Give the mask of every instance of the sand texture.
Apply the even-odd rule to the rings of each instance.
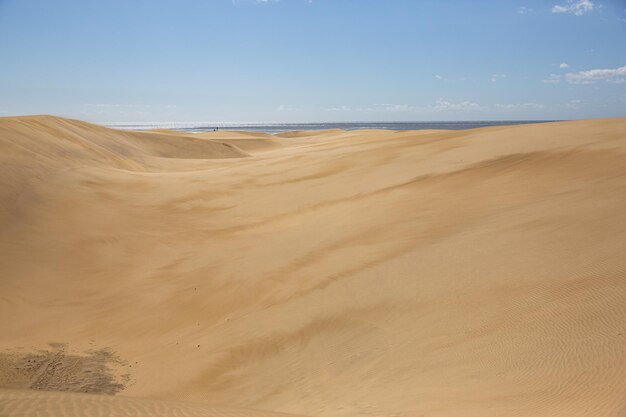
[[[190,403],[152,400],[84,394],[37,391],[11,390],[0,390],[0,416],[51,417],[81,417],[85,416],[94,417],[153,417],[157,416],[182,417],[298,417],[293,415],[224,407],[215,407]]]
[[[271,416],[283,413],[314,417],[626,417],[626,119],[609,119],[450,131],[352,131],[292,132],[276,135],[235,132],[192,134],[162,131],[127,132],[49,116],[0,118],[0,417],[193,416]]]

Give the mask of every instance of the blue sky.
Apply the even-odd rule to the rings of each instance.
[[[567,119],[626,116],[626,0],[463,1],[373,0],[149,0],[0,0],[0,116],[27,114],[53,114],[98,122],[150,122],[183,121],[263,122]]]

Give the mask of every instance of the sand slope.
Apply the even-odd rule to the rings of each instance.
[[[110,393],[92,401],[176,401],[313,416],[448,417],[474,416],[619,417],[626,415],[626,196],[626,118],[450,131],[335,131],[285,134],[268,138],[228,132],[198,136],[163,132],[124,132],[53,117],[0,118],[0,388]],[[22,394],[0,393],[0,415],[21,415],[14,406]],[[48,394],[53,401],[91,401],[92,394]]]
[[[94,417],[98,416],[115,417],[148,417],[161,416],[196,417],[297,417],[292,415],[224,407],[214,407],[191,403],[138,399],[123,397],[69,393],[37,391],[11,390],[0,390],[0,416],[43,417]]]

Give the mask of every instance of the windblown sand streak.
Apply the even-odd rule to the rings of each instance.
[[[259,416],[286,413],[309,416],[482,417],[621,417],[626,409],[626,200],[626,118],[475,129],[464,131],[343,131],[297,132],[275,135],[228,132],[193,134],[166,131],[128,132],[47,116],[0,119],[0,389],[0,416],[197,415]],[[93,352],[106,352],[119,361],[104,361]],[[45,358],[43,367],[22,359]],[[32,389],[91,392],[45,392]]]

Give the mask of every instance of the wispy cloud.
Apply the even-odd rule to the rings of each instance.
[[[580,99],[572,99],[574,100],[570,100],[561,106],[571,110],[579,109],[582,102]]]
[[[363,107],[337,106],[323,109],[329,112],[355,112],[359,113],[363,112],[384,113],[416,113],[414,114],[424,113],[454,111],[475,111],[484,110],[488,108],[471,101],[454,101],[438,98],[433,104],[425,105],[403,104],[381,103],[383,104],[373,104]]]
[[[335,112],[344,111],[349,111],[353,110],[352,108],[348,106],[343,105],[341,106],[333,107],[325,109],[327,111]]]
[[[575,72],[565,74],[565,79],[572,84],[590,84],[601,81],[613,83],[622,83],[626,82],[626,65],[621,67],[613,69],[594,69],[585,71]]]
[[[522,6],[520,6],[517,11],[518,14],[528,14],[533,12],[533,9],[528,7]]]
[[[571,67],[568,65],[570,64],[568,64],[564,62],[560,64],[559,67],[559,68],[564,69]]]
[[[491,77],[491,82],[496,82],[500,79],[502,79],[506,78],[506,74],[492,74]]]
[[[416,107],[406,104],[377,104],[373,107],[378,108],[386,111],[397,112],[416,110]]]
[[[467,81],[467,77],[450,78],[445,76],[439,75],[441,74],[437,74],[436,73],[435,78],[441,81],[460,82],[462,82]]]
[[[413,105],[405,104],[398,104],[385,103],[381,104],[373,104],[367,107],[361,108],[356,108],[355,111],[378,112],[412,112],[419,111],[425,109],[422,107]]]
[[[445,111],[450,110],[461,110],[465,111],[470,110],[480,110],[481,106],[474,102],[469,101],[453,102],[446,100],[442,98],[438,98],[434,106],[431,107],[437,110]]]
[[[381,104],[373,104],[366,107],[352,107],[344,105],[327,108],[323,109],[326,111],[333,112],[346,112],[350,111],[355,112],[408,112],[421,110],[422,108],[415,106],[407,104],[396,104],[385,103]]]
[[[568,0],[566,4],[560,5],[554,5],[552,8],[552,13],[569,13],[573,14],[577,16],[581,16],[587,12],[591,12],[594,8],[594,3],[589,0]]]
[[[539,110],[547,108],[545,105],[538,103],[530,102],[525,103],[519,103],[499,104],[495,104],[493,108],[500,110],[514,111],[519,110]]]
[[[139,109],[159,108],[170,109],[178,107],[174,104],[157,105],[143,104],[132,104],[110,103],[88,103],[84,105],[92,108],[114,108]]]
[[[290,105],[283,104],[279,104],[275,109],[275,111],[282,112],[293,112],[305,110],[302,107]]]
[[[561,76],[556,74],[550,74],[550,75],[547,79],[543,79],[542,82],[544,83],[553,84],[557,84],[561,82]]]

